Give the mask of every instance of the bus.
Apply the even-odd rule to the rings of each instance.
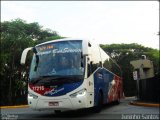
[[[55,113],[60,112],[66,110],[74,110],[86,108],[94,108],[95,112],[100,112],[103,104],[109,103],[115,101],[119,103],[121,98],[123,98],[122,79],[122,73],[120,68],[116,62],[112,60],[110,56],[106,54],[100,46],[92,43],[87,40],[83,39],[63,38],[65,39],[60,39],[48,41],[37,45],[33,47],[26,48],[22,53],[21,60],[21,64],[25,64],[28,51],[32,51],[33,53],[28,80],[28,104],[32,109],[37,110],[41,110],[52,109]]]

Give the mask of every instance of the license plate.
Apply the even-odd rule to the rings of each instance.
[[[49,106],[59,106],[59,103],[57,102],[49,102]]]

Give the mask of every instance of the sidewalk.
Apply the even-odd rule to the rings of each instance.
[[[0,109],[5,108],[26,108],[30,106],[26,105],[17,105],[15,106],[0,106]]]
[[[135,101],[131,101],[130,104],[133,105],[141,106],[150,107],[160,107],[160,103],[152,103],[141,101],[133,100]]]

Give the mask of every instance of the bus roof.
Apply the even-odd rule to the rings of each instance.
[[[35,46],[40,46],[41,45],[50,43],[55,42],[63,41],[67,41],[74,40],[72,41],[77,40],[87,41],[90,42],[86,39],[82,38],[65,38],[61,39],[58,39],[52,40],[38,44]]]

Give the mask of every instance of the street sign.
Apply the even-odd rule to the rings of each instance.
[[[137,71],[134,71],[133,74],[133,78],[134,80],[138,80],[138,75]]]

